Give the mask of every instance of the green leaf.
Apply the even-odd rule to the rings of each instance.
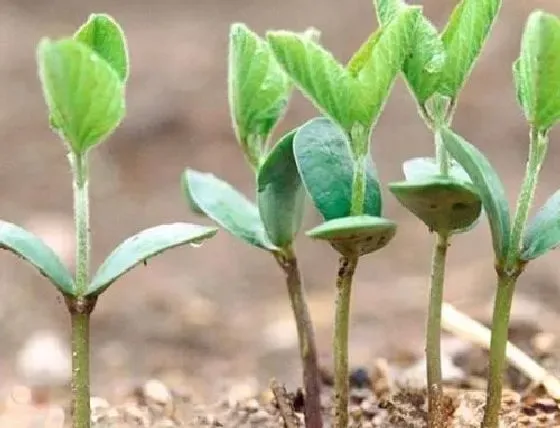
[[[231,26],[229,40],[228,83],[228,88],[230,111],[237,138],[244,148],[254,165],[258,165],[265,144],[277,123],[284,114],[291,92],[292,86],[289,79],[275,59],[267,43],[243,24],[238,23]]]
[[[52,249],[45,244],[41,239],[28,231],[14,224],[0,220],[0,248],[8,250],[27,261],[32,265],[58,289],[63,293],[67,295],[74,295],[74,283],[71,275]]]
[[[293,148],[293,141],[296,129],[285,135],[275,146],[259,169],[257,180],[258,190],[258,206],[260,215],[267,233],[273,244],[281,248],[288,246],[292,243],[301,226],[304,211],[305,191],[295,163]]]
[[[267,33],[267,40],[276,58],[304,95],[323,113],[338,123],[346,130],[350,130],[354,122],[352,110],[352,104],[356,92],[354,88],[355,83],[343,66],[334,58],[332,54],[324,49],[317,43],[311,39],[296,33],[285,31],[272,31]]]
[[[422,105],[436,92],[440,77],[439,73],[442,69],[445,63],[445,49],[436,28],[424,15],[420,15],[417,20],[414,35],[414,41],[411,52],[405,61],[402,69],[409,87],[420,105]],[[381,26],[387,25],[397,12],[403,8],[404,4],[402,0],[374,0],[375,8],[378,20]]]
[[[187,169],[183,175],[184,188],[188,190],[187,196],[199,210],[203,212],[210,218],[233,235],[256,247],[272,251],[277,250],[276,246],[270,241],[260,217],[257,206],[230,185],[211,174]]]
[[[524,232],[521,259],[527,261],[537,258],[554,249],[560,245],[560,191],[557,191],[551,196],[528,223]]]
[[[364,216],[352,216],[328,221],[306,232],[306,235],[314,239],[325,240],[329,242],[339,253],[345,256],[351,257],[356,255],[361,256],[374,252],[387,245],[395,235],[396,231],[396,224],[389,220],[380,217]]]
[[[501,0],[462,0],[455,8],[441,37],[446,53],[446,62],[441,74],[441,78],[438,90],[439,92],[455,99],[462,88],[483,48],[485,42],[501,7]]]
[[[373,1],[375,9],[378,22],[383,26],[387,24],[405,5],[402,0],[375,0]]]
[[[115,70],[97,54],[82,43],[72,40],[51,41],[43,38],[38,47],[39,74],[46,103],[50,111],[51,121],[75,153],[81,154],[102,141],[112,133],[125,115],[125,107],[124,86]]]
[[[358,52],[350,61],[347,67],[357,83],[356,88],[360,94],[353,102],[352,106],[355,111],[354,115],[356,120],[366,127],[370,127],[375,124],[382,111],[394,83],[396,77],[412,49],[416,24],[421,14],[421,9],[417,7],[405,7],[398,11],[392,19],[369,38]]]
[[[129,74],[129,62],[126,39],[123,31],[119,24],[109,15],[105,14],[91,14],[86,23],[83,24],[74,35],[74,39],[83,43],[89,47],[110,64],[119,76],[122,82],[126,82]]]
[[[294,153],[297,167],[307,192],[311,197],[316,207],[326,220],[350,216],[352,193],[352,180],[354,168],[354,162],[351,156],[348,137],[341,128],[328,119],[324,118],[315,118],[306,123],[297,130],[294,139]],[[382,207],[381,193],[373,161],[369,155],[365,157],[366,187],[364,207],[364,213],[376,217],[380,215]]]
[[[273,31],[267,33],[268,42],[278,61],[306,97],[310,99],[321,112],[339,124],[349,134],[356,123],[368,128],[377,120],[391,89],[397,74],[410,50],[415,22],[420,14],[419,7],[406,7],[378,34],[373,34],[350,62],[347,70],[334,58],[332,54],[310,39],[288,31]]]
[[[189,244],[194,246],[199,245],[205,240],[210,238],[216,234],[217,229],[213,227],[208,227],[184,223],[175,223],[171,224],[161,225],[144,230],[133,236],[128,238],[115,248],[98,269],[87,289],[86,297],[102,294],[115,281],[140,263],[146,263],[147,259],[157,256],[167,250],[180,246]]]
[[[446,127],[441,132],[441,137],[446,149],[464,169],[468,174],[479,194],[490,225],[495,255],[498,260],[502,260],[507,255],[510,231],[510,214],[506,194],[501,180],[485,156],[475,147]]]
[[[560,19],[553,15],[540,11],[534,11],[529,18],[522,39],[520,56],[513,65],[513,73],[518,101],[522,108],[529,123],[540,131],[546,131],[560,119],[560,83],[558,79],[560,72],[560,26]]]

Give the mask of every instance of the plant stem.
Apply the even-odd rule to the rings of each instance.
[[[497,428],[499,425],[499,414],[501,407],[501,403],[503,372],[505,367],[505,361],[506,349],[508,338],[508,330],[511,306],[517,276],[501,276],[498,281],[496,298],[494,304],[490,350],[489,373],[486,407],[482,426],[486,428]]]
[[[366,184],[365,173],[365,168],[364,166],[365,162],[365,158],[360,158],[354,162],[353,178],[352,183],[351,211],[350,215],[361,215],[363,212],[363,208],[365,200],[365,188]]]
[[[482,426],[486,428],[497,428],[499,423],[499,414],[501,407],[502,379],[505,363],[510,312],[517,279],[523,270],[524,264],[519,258],[521,249],[523,234],[536,189],[540,170],[545,157],[548,143],[546,135],[532,128],[530,136],[530,150],[525,175],[517,203],[516,211],[513,222],[506,259],[497,263],[498,283],[494,306],[490,351],[489,380],[487,392],[487,402]]]
[[[76,311],[71,311],[72,345],[72,393],[73,397],[72,406],[73,428],[90,428],[90,387],[89,364],[89,322],[90,314]]]
[[[83,154],[70,154],[73,174],[74,214],[76,233],[76,284],[78,295],[84,295],[87,289],[89,278],[90,235],[89,214],[89,204],[87,155]]]
[[[449,235],[446,233],[438,233],[433,251],[430,292],[428,315],[426,343],[427,374],[427,378],[429,405],[429,418],[428,425],[432,428],[441,428],[445,427],[443,403],[443,394],[441,386],[442,377],[441,370],[441,318],[442,310],[445,269],[447,249],[449,244]]]
[[[94,308],[96,300],[82,297],[86,292],[89,281],[89,266],[90,244],[87,155],[70,153],[73,176],[74,214],[76,233],[76,273],[75,282],[78,297],[67,297],[67,305],[71,314],[72,337],[72,392],[73,396],[72,405],[73,428],[90,428],[90,387],[89,364],[89,325],[90,315]]]
[[[296,257],[292,248],[286,248],[280,253],[275,253],[275,257],[286,276],[286,283],[297,329],[300,356],[303,367],[303,381],[305,393],[305,426],[311,428],[323,428],[320,395],[321,389],[316,345],[314,331],[309,309],[307,303],[303,284]]]
[[[358,256],[349,257],[343,256],[340,260],[338,275],[336,284],[337,292],[334,332],[334,340],[333,344],[334,352],[334,372],[335,380],[334,385],[335,397],[334,401],[335,419],[334,428],[346,428],[348,425],[348,399],[349,391],[348,358],[348,346],[349,326],[350,304],[352,280],[358,261]]]

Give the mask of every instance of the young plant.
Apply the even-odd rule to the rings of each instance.
[[[341,255],[336,283],[337,292],[333,347],[335,379],[334,427],[348,427],[348,344],[351,286],[359,258],[382,248],[392,239],[396,231],[396,223],[381,217],[382,208],[380,187],[370,151],[371,132],[382,111],[396,77],[411,49],[414,39],[414,30],[421,15],[421,9],[417,7],[402,7],[385,27],[373,33],[354,55],[345,68],[331,54],[314,41],[289,31],[270,31],[266,36],[276,58],[299,89],[326,117],[313,119],[296,130],[293,142],[294,157],[303,185],[326,222],[305,233],[312,238],[327,241]]]
[[[421,116],[434,135],[435,157],[409,159],[402,165],[407,180],[389,184],[389,188],[398,201],[425,224],[429,231],[436,234],[431,267],[430,288],[426,342],[427,378],[429,403],[428,423],[429,427],[442,427],[446,425],[441,384],[441,356],[440,346],[444,277],[447,251],[452,235],[468,231],[476,224],[481,212],[481,200],[469,177],[457,163],[449,158],[441,140],[441,129],[450,125],[460,92],[480,53],[501,5],[501,0],[463,0],[455,8],[443,32],[439,34],[433,25],[422,15],[416,28],[416,41],[411,54],[403,64],[402,71],[409,88],[416,101]],[[403,0],[374,0],[378,21],[382,27],[388,25],[399,10],[405,7]]]
[[[122,29],[110,16],[103,14],[92,14],[73,36],[57,40],[42,39],[38,45],[37,56],[39,74],[52,128],[64,141],[71,167],[74,199],[74,213],[76,232],[76,272],[73,277],[53,251],[34,235],[18,226],[4,221],[0,221],[0,245],[32,264],[63,294],[71,319],[73,424],[75,428],[90,427],[89,328],[90,317],[100,295],[114,282],[135,266],[168,249],[185,244],[196,244],[216,234],[215,228],[182,223],[168,224],[147,229],[121,243],[105,260],[94,275],[90,278],[90,240],[88,155],[90,150],[111,135],[125,115],[125,87],[129,71],[127,47]]]
[[[277,63],[267,43],[243,24],[233,24],[230,31],[228,80],[231,117],[236,136],[248,163],[256,174],[257,190],[257,203],[253,203],[227,183],[212,175],[187,169],[182,177],[183,188],[192,208],[199,213],[206,215],[236,237],[271,254],[285,274],[287,288],[297,329],[299,348],[303,369],[303,382],[305,393],[305,416],[306,426],[312,428],[322,428],[322,421],[320,397],[320,381],[314,332],[300,272],[294,248],[294,241],[301,226],[305,197],[305,192],[294,161],[293,146],[295,130],[288,132],[270,149],[270,142],[272,132],[284,113],[292,92],[292,85],[287,76]],[[305,39],[317,36],[311,30],[301,36]]]
[[[529,214],[538,181],[539,172],[546,156],[549,130],[560,120],[560,58],[557,53],[560,49],[560,18],[538,10],[529,16],[522,38],[520,55],[513,65],[513,74],[518,101],[530,126],[529,155],[524,179],[518,196],[516,210],[512,220],[502,183],[493,167],[480,151],[448,128],[443,129],[441,135],[445,147],[467,172],[480,195],[491,229],[497,276],[497,290],[494,307],[490,351],[490,367],[487,400],[483,424],[486,428],[498,428],[501,404],[502,382],[505,360],[511,306],[516,283],[528,263],[560,245],[560,191],[553,194],[532,219],[528,222]]]

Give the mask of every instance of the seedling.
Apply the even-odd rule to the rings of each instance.
[[[482,48],[501,5],[501,0],[463,0],[455,8],[444,30],[439,34],[434,26],[423,16],[418,20],[415,45],[411,54],[403,64],[402,71],[409,88],[416,101],[421,117],[434,134],[435,158],[416,158],[406,161],[403,165],[406,181],[390,183],[389,188],[398,201],[425,224],[429,231],[436,234],[431,265],[430,288],[426,342],[427,378],[429,403],[428,423],[429,427],[442,427],[446,426],[441,385],[441,324],[445,268],[447,251],[452,235],[466,232],[475,226],[481,214],[481,200],[469,177],[460,165],[449,157],[441,139],[441,129],[451,124],[460,92],[471,71]],[[395,14],[405,6],[402,0],[376,0],[374,4],[381,27],[389,25]]]
[[[65,143],[72,172],[76,237],[76,271],[74,277],[53,251],[36,236],[14,224],[0,220],[0,245],[29,262],[63,294],[71,318],[73,423],[74,428],[90,427],[89,324],[91,315],[101,294],[118,279],[135,266],[168,249],[187,244],[198,244],[216,234],[217,228],[180,223],[162,225],[147,229],[127,239],[114,249],[94,275],[90,278],[90,238],[88,156],[90,150],[108,138],[115,130],[125,115],[125,87],[129,72],[128,53],[124,34],[118,23],[107,14],[92,14],[73,36],[56,40],[45,38],[38,43],[37,58],[39,75],[49,114],[50,125]]]
[[[528,263],[560,245],[560,191],[553,194],[532,219],[528,221],[541,167],[545,159],[548,143],[548,132],[560,119],[560,83],[557,77],[560,73],[560,58],[557,54],[560,48],[560,18],[538,10],[529,16],[522,38],[520,55],[513,65],[513,75],[518,101],[530,127],[529,153],[525,176],[518,196],[516,210],[512,220],[502,181],[486,157],[474,146],[446,127],[441,134],[444,146],[469,175],[481,198],[491,229],[497,276],[497,290],[494,307],[490,351],[490,368],[487,401],[483,424],[487,428],[498,428],[504,366],[511,306],[516,283]]]
[[[387,25],[372,34],[344,67],[327,51],[316,42],[295,33],[286,31],[270,31],[266,36],[276,58],[298,88],[319,110],[325,117],[313,119],[296,130],[293,143],[294,157],[303,185],[326,222],[305,233],[311,238],[328,241],[341,256],[336,283],[337,294],[334,330],[333,352],[335,369],[334,427],[348,427],[348,344],[351,286],[359,258],[385,247],[396,233],[396,225],[393,221],[381,217],[382,207],[380,187],[370,150],[371,133],[382,111],[397,75],[413,46],[416,26],[421,16],[421,8],[402,6]]]
[[[300,229],[304,211],[305,193],[294,159],[293,147],[296,130],[288,131],[271,149],[270,142],[274,128],[283,116],[293,89],[290,80],[276,61],[267,43],[243,24],[232,24],[229,38],[229,59],[228,82],[229,102],[233,127],[238,141],[247,161],[256,175],[257,193],[256,203],[252,202],[230,185],[211,174],[203,173],[188,168],[182,176],[183,189],[194,211],[204,214],[236,237],[255,247],[270,253],[284,272],[289,296],[297,329],[300,355],[303,367],[303,382],[306,395],[305,406],[305,425],[311,428],[322,428],[320,394],[320,382],[314,333],[303,284],[294,248],[294,241]],[[317,33],[311,30],[301,36],[303,40],[319,37]]]

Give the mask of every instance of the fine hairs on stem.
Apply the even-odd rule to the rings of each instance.
[[[336,299],[334,333],[334,341],[335,407],[335,427],[344,427],[348,426],[348,406],[349,384],[348,374],[349,370],[348,363],[348,343],[350,310],[352,281],[358,262],[358,256],[350,257],[342,256],[339,263],[339,267],[336,284]]]
[[[290,247],[281,252],[275,253],[275,257],[279,265],[285,273],[287,289],[297,329],[300,356],[303,367],[303,376],[304,390],[306,394],[305,407],[305,417],[306,425],[310,428],[322,428],[322,420],[320,394],[321,390],[314,330],[309,310],[305,296],[305,292],[303,283],[295,254]]]
[[[490,350],[489,379],[488,383],[486,408],[483,424],[484,428],[493,428],[498,426],[502,391],[502,378],[505,366],[509,322],[513,297],[517,280],[523,271],[525,264],[520,258],[523,232],[526,225],[538,181],[539,174],[547,151],[548,139],[546,135],[539,132],[535,129],[531,129],[529,155],[525,175],[519,195],[510,238],[506,260],[504,266],[497,266],[498,281],[492,323],[492,332]]]
[[[90,315],[95,305],[95,299],[84,297],[71,297],[66,299],[71,318],[72,340],[72,384],[73,398],[72,409],[74,420],[74,428],[85,428],[90,426],[90,398],[89,357],[89,333]],[[79,293],[84,295],[89,283],[90,245],[88,176],[87,153],[81,154],[70,153],[69,157],[72,168],[74,203],[74,214],[76,233],[76,286]]]

